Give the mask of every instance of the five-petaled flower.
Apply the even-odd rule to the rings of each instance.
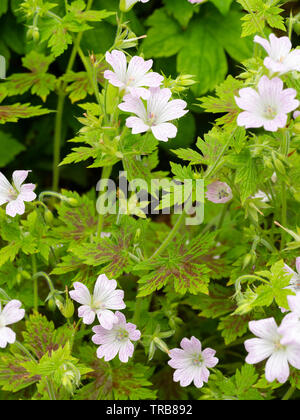
[[[36,194],[34,193],[35,185],[33,184],[23,184],[28,175],[30,171],[22,170],[18,170],[13,172],[12,179],[13,177],[13,185],[9,182],[5,176],[0,172],[0,205],[8,203],[6,207],[6,212],[9,216],[13,217],[24,214],[25,210],[24,202],[30,202],[36,199]]]
[[[191,339],[183,338],[180,344],[182,349],[176,348],[169,351],[169,355],[172,359],[167,362],[175,371],[173,377],[174,381],[176,382],[180,381],[180,385],[183,387],[190,385],[193,381],[197,388],[202,387],[204,382],[208,382],[209,374],[210,374],[208,368],[213,368],[218,363],[218,359],[215,356],[215,350],[208,348],[202,350],[201,342],[192,335]]]
[[[6,326],[17,322],[24,318],[25,314],[25,310],[20,308],[22,304],[19,300],[10,300],[3,309],[2,311],[1,306],[1,301],[0,304],[0,348],[5,348],[8,343],[13,344],[16,340],[16,333],[10,328]]]
[[[237,120],[237,124],[246,128],[256,128],[264,126],[265,130],[274,132],[278,130],[278,128],[285,128],[287,121],[287,114],[296,109],[299,105],[299,101],[295,99],[297,93],[293,88],[283,89],[283,83],[281,79],[277,77],[270,80],[267,76],[263,76],[258,83],[258,91],[252,88],[244,88],[239,91],[240,96],[235,98],[237,105],[245,112],[240,113]]]
[[[218,181],[215,181],[207,186],[206,198],[210,201],[214,203],[220,204],[221,203],[225,203],[231,200],[233,196],[231,188],[226,183]]]
[[[118,321],[118,317],[111,311],[114,310],[124,309],[126,306],[123,300],[124,296],[124,290],[115,290],[117,286],[116,280],[109,280],[104,273],[98,277],[95,286],[93,295],[91,295],[87,287],[80,282],[75,282],[74,285],[75,290],[69,292],[72,299],[83,305],[78,308],[78,316],[83,318],[83,323],[90,325],[95,321],[96,314],[101,325],[108,330],[112,328],[114,323]]]
[[[117,322],[114,324],[112,329],[108,330],[99,325],[94,327],[92,329],[95,334],[92,338],[92,341],[100,347],[97,350],[97,358],[104,358],[105,361],[109,361],[115,358],[119,352],[119,358],[121,362],[127,363],[129,358],[132,357],[134,350],[134,346],[131,341],[136,341],[140,339],[141,335],[140,331],[136,329],[136,325],[131,323],[127,323],[125,316],[121,312],[117,311],[115,314],[117,318]]]
[[[259,44],[265,49],[269,56],[265,58],[264,63],[265,67],[272,71],[273,73],[277,73],[281,75],[291,71],[300,71],[300,49],[291,51],[292,45],[290,39],[286,36],[278,38],[273,34],[270,34],[269,41],[259,36],[255,36],[254,41]]]
[[[108,70],[104,71],[104,77],[113,85],[120,88],[120,90],[129,93],[133,96],[145,99],[149,98],[150,94],[149,90],[144,87],[156,87],[160,86],[164,78],[156,72],[149,72],[153,64],[153,60],[149,60],[145,61],[142,57],[134,56],[130,61],[127,69],[127,63],[125,54],[123,52],[116,50],[106,53],[106,60],[112,67],[114,71]]]
[[[297,369],[300,369],[300,346],[294,342],[283,344],[282,328],[278,327],[273,317],[261,320],[249,322],[249,330],[259,338],[254,338],[246,340],[244,344],[248,354],[245,361],[249,364],[255,364],[267,359],[265,370],[265,376],[268,382],[272,382],[276,379],[281,383],[286,382],[290,373],[289,364]]]
[[[140,98],[134,97],[131,95],[125,95],[123,99],[125,101],[118,106],[122,111],[134,113],[137,117],[132,116],[127,118],[126,123],[127,127],[132,128],[132,133],[134,134],[143,133],[151,130],[153,134],[158,140],[166,142],[170,138],[175,138],[177,134],[177,127],[173,124],[169,123],[169,121],[180,118],[189,111],[184,109],[187,105],[185,101],[178,99],[169,101],[172,95],[171,90],[166,88],[162,89],[158,88],[150,88],[150,97],[148,98],[146,107]]]
[[[281,325],[278,330],[283,336],[282,341],[281,339],[282,344],[287,344],[296,342],[300,347],[300,291],[295,295],[291,295],[287,296],[289,307],[291,311],[290,313],[286,315],[282,321]]]

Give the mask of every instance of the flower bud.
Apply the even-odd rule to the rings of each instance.
[[[151,361],[153,359],[156,349],[156,347],[154,341],[151,341],[149,348],[148,359],[148,361]]]
[[[66,201],[72,206],[77,206],[78,204],[78,200],[72,197],[68,197]]]
[[[34,26],[30,26],[26,34],[26,37],[28,41],[33,40],[34,42],[38,42],[40,37],[39,31],[38,27]]]
[[[169,350],[165,342],[158,337],[155,337],[153,340],[156,346],[162,351],[168,354],[169,352]]]
[[[47,305],[49,310],[52,312],[54,312],[56,309],[56,303],[54,298],[50,298],[48,301]]]
[[[66,318],[70,318],[73,316],[74,312],[74,305],[72,301],[67,297],[66,301],[63,303],[58,299],[56,298],[55,302],[62,315]]]
[[[44,216],[44,218],[47,224],[51,226],[53,222],[54,218],[53,214],[52,213],[49,209],[45,209]]]

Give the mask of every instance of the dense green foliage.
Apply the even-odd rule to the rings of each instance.
[[[293,268],[300,246],[300,150],[299,123],[291,118],[286,128],[273,133],[258,129],[249,130],[237,125],[237,116],[241,112],[234,98],[242,87],[255,85],[266,70],[263,66],[264,51],[253,41],[254,35],[289,35],[297,47],[300,20],[292,18],[300,11],[297,2],[252,0],[209,0],[200,5],[192,5],[186,0],[151,0],[146,4],[139,3],[127,13],[120,13],[118,0],[0,0],[0,54],[5,57],[7,78],[0,81],[0,170],[9,178],[15,169],[31,169],[30,181],[36,184],[37,200],[26,204],[26,214],[12,218],[0,206],[0,302],[19,299],[26,311],[26,317],[13,327],[18,340],[0,351],[0,399],[117,399],[254,399],[263,400],[281,398],[292,390],[296,399],[300,396],[300,371],[292,368],[288,383],[266,382],[263,364],[253,366],[245,363],[245,340],[254,337],[248,327],[249,321],[272,317],[279,323],[284,318],[280,308],[288,308],[290,276],[285,274],[284,263]],[[121,101],[120,91],[105,80],[103,72],[110,67],[105,60],[105,51],[122,50],[131,56],[138,55],[154,61],[153,70],[164,75],[163,86],[172,90],[173,97],[184,99],[190,112],[178,121],[178,135],[167,142],[159,142],[151,133],[134,135],[125,128],[125,115],[116,107]],[[149,185],[152,179],[192,180],[194,198],[196,181],[204,178],[204,187],[219,179],[232,187],[233,200],[223,205],[206,200],[204,222],[197,226],[184,226],[182,214],[144,216],[133,193],[128,203],[119,191],[118,206],[125,206],[127,214],[98,215],[96,207],[97,197],[96,185],[101,177],[117,180],[119,171],[126,170],[129,181],[140,178]],[[122,364],[117,357],[109,363],[97,358],[95,345],[91,340],[91,327],[81,323],[68,293],[76,282],[82,282],[92,291],[97,277],[104,273],[125,292],[126,316],[142,333],[130,362]],[[204,347],[215,348],[219,362],[203,388],[183,387],[173,381],[173,370],[168,364],[168,349],[178,348],[182,337],[198,337]],[[282,76],[286,86],[295,89],[300,100],[299,72]],[[184,201],[175,187],[170,193],[172,210]],[[266,202],[253,195],[263,190],[270,199]],[[160,197],[160,209],[166,208],[165,198]],[[271,179],[276,172],[276,183]]]

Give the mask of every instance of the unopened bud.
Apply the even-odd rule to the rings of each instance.
[[[28,40],[33,40],[34,42],[38,42],[40,37],[39,31],[38,27],[32,26],[30,26],[26,34],[27,41]]]
[[[62,315],[66,318],[70,318],[73,316],[74,312],[74,305],[72,301],[67,297],[66,301],[63,304],[60,300],[56,299],[55,301],[56,305],[60,311]]]
[[[45,209],[44,216],[44,218],[47,224],[52,225],[54,218],[53,214],[52,213],[49,209]]]
[[[165,342],[158,337],[155,337],[153,340],[157,347],[162,351],[168,354],[169,354],[169,350]]]
[[[71,197],[66,200],[71,206],[77,206],[78,204],[78,200],[72,197]]]

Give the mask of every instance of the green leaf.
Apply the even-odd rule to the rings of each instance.
[[[166,11],[163,8],[155,10],[152,16],[145,22],[152,28],[147,32],[147,37],[142,44],[143,51],[146,57],[169,57],[177,53],[184,45],[184,37],[180,25],[173,19],[167,15]]]
[[[25,147],[15,139],[12,137],[10,133],[5,133],[7,132],[0,131],[0,147],[1,151],[0,160],[0,167],[4,167],[9,163],[21,152],[25,150]]]
[[[139,363],[134,363],[130,362],[125,364],[121,364],[117,362],[114,364],[109,364],[97,359],[94,347],[86,346],[81,349],[82,359],[94,370],[86,376],[90,382],[82,387],[76,394],[75,399],[80,400],[139,400],[148,399],[152,400],[156,399],[156,392],[150,388],[152,384],[149,379],[152,373],[152,368],[143,365]]]
[[[246,364],[236,371],[235,375],[227,379],[221,372],[217,371],[211,375],[208,386],[202,389],[203,395],[202,399],[225,400],[262,400],[264,399],[258,390],[253,388],[257,382],[258,376],[255,371],[255,367],[251,365]]]
[[[216,123],[219,125],[227,124],[225,125],[235,125],[238,114],[241,112],[235,101],[234,96],[238,95],[239,90],[243,87],[243,82],[236,79],[229,75],[225,81],[216,88],[216,97],[210,96],[200,98],[201,103],[201,107],[205,109],[206,112],[217,113],[226,113],[226,115],[216,119]]]
[[[242,26],[243,30],[242,32],[242,36],[246,36],[251,35],[255,33],[262,33],[267,23],[272,27],[279,29],[285,32],[286,30],[284,23],[284,18],[280,14],[284,11],[280,7],[272,5],[273,2],[267,2],[264,0],[237,0],[242,6],[249,14],[245,15],[242,19],[244,22]]]
[[[120,233],[117,239],[106,238],[102,238],[100,242],[96,244],[94,243],[86,243],[74,248],[73,251],[76,256],[81,259],[84,264],[95,266],[103,266],[101,271],[112,277],[118,277],[131,265],[128,253],[131,240],[131,236],[120,230]]]
[[[230,344],[230,343],[235,341],[238,337],[242,337],[248,330],[248,324],[251,319],[250,315],[230,315],[221,318],[218,326],[218,330],[220,330],[223,337],[226,345]]]
[[[0,354],[0,385],[3,391],[17,392],[32,385],[37,382],[41,379],[39,375],[32,376],[23,365],[25,363],[30,361],[29,357],[20,354],[14,351],[12,347],[10,347],[11,353],[8,352]]]
[[[206,19],[198,19],[191,22],[184,36],[185,40],[184,48],[179,51],[177,59],[177,70],[181,73],[192,74],[196,76],[197,83],[191,87],[195,95],[200,95],[212,89],[219,83],[224,80],[227,70],[227,62],[224,50],[218,39],[216,38],[214,30],[209,21]]]
[[[169,257],[158,257],[149,262],[145,261],[135,266],[134,270],[146,270],[151,272],[141,277],[139,281],[141,285],[138,296],[147,296],[156,290],[160,290],[164,286],[169,285],[174,287],[176,293],[184,294],[188,292],[195,294],[201,293],[208,294],[208,286],[213,270],[213,262],[211,265],[207,264],[205,257],[210,251],[213,246],[213,239],[214,235],[205,235],[200,238],[197,237],[192,240],[189,245],[175,244],[168,249]]]
[[[72,333],[72,330],[67,331],[64,327],[60,330],[56,330],[52,321],[48,321],[46,317],[40,314],[36,313],[37,314],[30,315],[28,320],[26,320],[26,331],[23,332],[24,342],[25,347],[29,349],[39,360],[46,354],[51,355],[52,352],[58,349],[60,345],[63,346],[66,344]]]
[[[47,19],[47,22],[45,22],[41,32],[42,36],[41,41],[47,40],[48,46],[51,50],[52,54],[56,57],[60,56],[68,47],[68,45],[72,44],[72,38],[71,34],[67,31],[67,25],[60,21],[53,19]]]
[[[8,0],[1,0],[0,7],[0,16],[1,16],[7,12],[8,8]]]
[[[96,232],[97,223],[98,217],[97,219],[95,202],[86,196],[81,196],[74,192],[68,192],[64,190],[62,192],[67,198],[75,200],[77,202],[75,206],[70,205],[66,200],[57,205],[58,214],[60,225],[53,229],[53,236],[62,243],[81,242],[88,238]]]
[[[244,203],[246,199],[250,196],[256,191],[259,178],[259,160],[252,157],[249,149],[245,149],[237,155],[233,155],[229,156],[229,163],[238,169],[236,170],[235,183],[239,184],[242,202]]]
[[[234,1],[232,0],[210,0],[219,10],[223,15],[225,15],[229,12],[231,4]]]
[[[256,274],[267,278],[269,281],[259,286],[255,289],[256,294],[258,295],[256,299],[253,303],[253,306],[269,306],[273,303],[274,299],[279,307],[288,308],[287,296],[294,293],[288,288],[291,276],[287,274],[287,273],[284,267],[284,263],[282,260],[271,266],[271,271],[256,272],[258,273]]]
[[[4,124],[8,122],[17,122],[21,118],[29,118],[44,115],[53,112],[47,109],[41,109],[40,106],[32,106],[29,104],[23,104],[18,103],[11,105],[4,105],[0,106],[0,124]]]
[[[232,289],[224,287],[218,284],[214,284],[209,286],[209,294],[207,295],[203,294],[189,297],[187,301],[191,305],[193,309],[200,310],[199,316],[207,318],[212,318],[214,319],[226,314],[230,313],[234,311],[236,307],[234,300],[232,299],[233,293]]]
[[[186,1],[178,0],[164,0],[165,8],[169,14],[173,15],[178,22],[185,28],[186,28],[188,24],[194,13],[195,9],[192,4]]]

